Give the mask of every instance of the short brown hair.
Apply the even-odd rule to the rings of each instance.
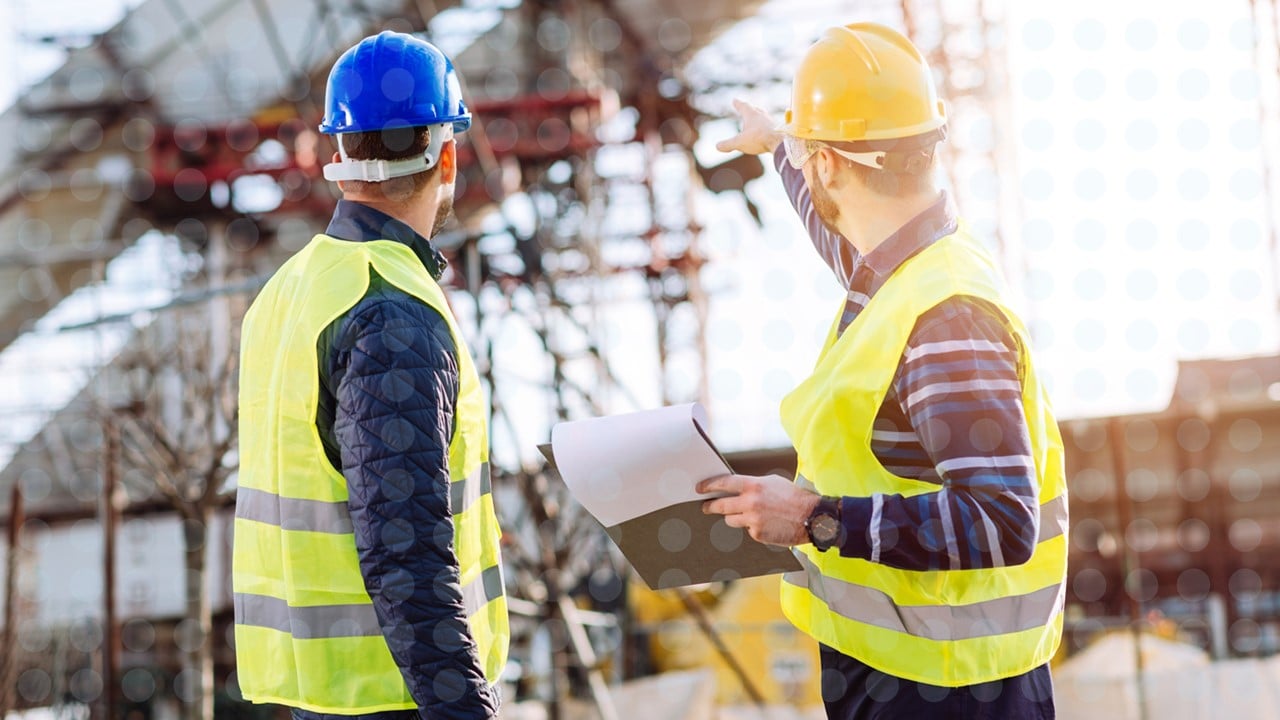
[[[394,128],[378,131],[342,134],[338,137],[348,157],[354,160],[399,160],[423,155],[430,143],[430,129],[426,127]],[[346,181],[350,192],[360,194],[380,191],[393,200],[405,200],[423,189],[431,180],[439,166],[437,165],[420,173],[376,183],[361,181]]]

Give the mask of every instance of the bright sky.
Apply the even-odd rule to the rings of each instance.
[[[1054,397],[1066,414],[1164,407],[1173,380],[1173,358],[1255,354],[1276,349],[1278,323],[1273,264],[1268,248],[1258,103],[1262,86],[1255,68],[1248,5],[1244,0],[1217,3],[1177,2],[1155,4],[1088,1],[1071,3],[1015,3],[1012,51],[1016,128],[1025,219],[1022,234],[1032,270],[1026,282],[1039,335],[1039,350],[1055,378]],[[1266,129],[1273,158],[1280,135],[1274,114]],[[1277,75],[1270,71],[1265,99],[1274,107]]]
[[[1280,127],[1258,125],[1259,96],[1274,108],[1278,83],[1261,84],[1254,67],[1248,0],[1153,2],[1007,2],[1014,119],[1009,138],[1015,144],[1019,175],[1002,179],[1019,185],[1023,223],[1007,234],[1026,248],[1025,309],[1034,326],[1040,363],[1051,379],[1054,401],[1063,417],[1159,409],[1167,403],[1177,358],[1254,354],[1276,350],[1278,319],[1262,187],[1262,140],[1269,137],[1273,154],[1280,143]],[[748,190],[764,213],[765,227],[757,228],[736,196],[699,197],[704,243],[714,261],[705,271],[705,283],[714,293],[708,334],[715,437],[726,449],[784,444],[777,418],[777,401],[802,378],[841,299],[840,288],[809,247],[771,169]],[[57,54],[19,54],[11,39],[15,26],[35,33],[55,29],[59,18],[74,17],[90,30],[118,17],[120,3],[64,0],[40,4],[25,2],[0,4],[0,56],[20,71],[0,76],[0,103],[12,97],[15,79],[47,72]],[[610,310],[617,324],[645,329],[631,334],[611,332],[614,360],[653,354],[646,306],[637,302]],[[657,401],[651,369],[634,360],[615,363],[648,403]],[[707,165],[723,160],[711,146],[733,130],[728,123],[708,124],[696,151]],[[769,23],[784,21],[777,0]],[[640,288],[619,288],[618,294],[638,297]],[[809,30],[792,27],[791,37],[808,37]],[[857,19],[831,16],[830,23]]]

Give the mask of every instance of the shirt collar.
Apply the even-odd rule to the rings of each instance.
[[[863,256],[862,261],[870,268],[880,281],[884,280],[909,258],[938,240],[955,232],[958,224],[956,212],[948,194],[944,190],[933,204],[906,223],[867,255]]]
[[[439,280],[447,266],[447,260],[427,239],[415,231],[407,224],[371,207],[357,202],[341,199],[338,203],[326,232],[331,237],[352,242],[365,242],[377,240],[392,240],[409,246],[420,259],[433,278]]]

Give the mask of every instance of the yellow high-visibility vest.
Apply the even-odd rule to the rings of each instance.
[[[234,526],[233,577],[237,679],[244,698],[326,713],[355,714],[417,708],[383,636],[360,570],[344,475],[328,461],[315,424],[318,399],[317,341],[325,328],[357,304],[366,292],[371,269],[394,286],[428,304],[445,318],[455,343],[460,384],[455,413],[455,431],[448,450],[455,549],[468,621],[487,680],[496,682],[506,662],[510,634],[499,550],[499,530],[492,500],[488,464],[487,404],[467,347],[441,289],[409,247],[395,241],[345,242],[320,234],[281,267],[252,304],[243,322],[240,397],[240,465]]]
[[[782,607],[789,620],[815,639],[884,673],[918,682],[954,688],[1022,674],[1050,660],[1061,638],[1067,552],[1067,499],[1061,438],[1046,394],[1035,372],[1026,329],[1002,299],[1000,275],[988,252],[962,230],[932,244],[899,267],[842,335],[837,338],[838,314],[813,373],[781,402],[782,422],[798,454],[797,481],[827,496],[869,496],[879,493],[909,496],[940,491],[941,485],[896,476],[883,467],[871,451],[872,427],[916,322],[927,311],[952,296],[967,296],[983,300],[999,310],[1006,328],[1018,346],[1022,396],[1037,479],[1040,508],[1039,540],[1029,561],[1019,566],[967,570],[907,571],[862,559],[841,557],[837,549],[819,553],[811,544],[799,548],[805,570],[783,576]]]

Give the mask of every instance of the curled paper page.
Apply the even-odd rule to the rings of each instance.
[[[544,450],[577,501],[604,525],[607,533],[650,587],[656,589],[799,570],[800,565],[788,549],[763,545],[751,539],[742,529],[729,527],[721,516],[702,513],[702,502],[715,496],[697,494],[696,487],[700,480],[733,472],[706,435],[707,415],[699,404],[687,404],[636,413],[561,423],[553,427],[551,447]]]
[[[703,430],[707,425],[707,415],[701,405],[693,403],[634,413],[560,423],[553,428],[552,443],[556,465],[574,497],[605,526],[612,526],[671,505],[710,498],[696,493],[695,486],[700,480],[732,472],[729,466],[707,439]]]

